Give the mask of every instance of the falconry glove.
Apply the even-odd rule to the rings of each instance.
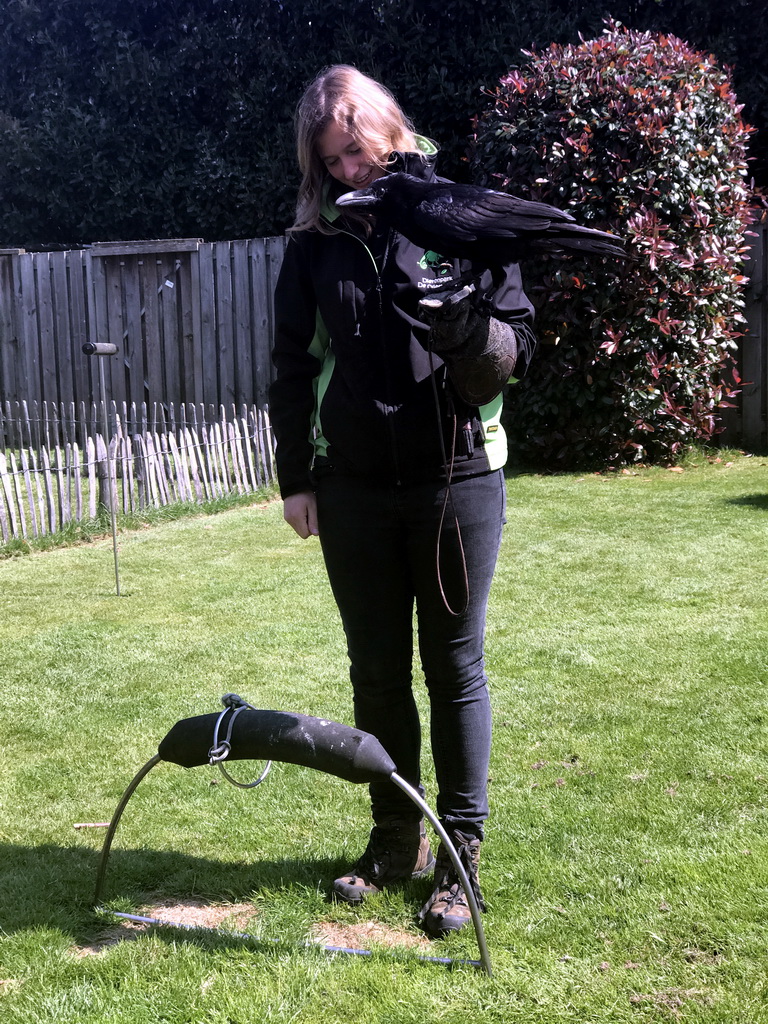
[[[421,321],[430,328],[428,343],[430,350],[438,354],[445,364],[450,378],[460,398],[471,405],[479,406],[488,403],[499,394],[513,373],[518,353],[517,341],[512,327],[490,315],[490,311],[478,306],[470,299],[475,287],[469,284],[458,291],[437,293],[426,296],[418,302]]]

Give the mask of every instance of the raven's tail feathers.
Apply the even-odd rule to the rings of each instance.
[[[626,260],[631,260],[635,258],[627,251],[625,241],[618,236],[599,230],[573,224],[564,226],[561,230],[549,232],[546,236],[544,251],[561,251],[565,253],[583,254],[614,257]]]

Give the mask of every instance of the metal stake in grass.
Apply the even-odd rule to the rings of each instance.
[[[118,351],[117,345],[111,343],[87,342],[82,347],[84,354],[90,356],[98,356],[100,402],[102,411],[102,430],[106,454],[108,488],[116,586],[116,595],[120,597],[120,585],[116,522],[116,485],[114,493],[112,487],[112,472],[108,431],[108,420],[106,408],[106,393],[104,375],[103,357],[116,355]]]

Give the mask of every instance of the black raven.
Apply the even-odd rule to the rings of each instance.
[[[506,193],[470,185],[442,182],[429,183],[407,174],[398,172],[383,176],[366,188],[345,193],[336,200],[337,206],[372,211],[416,245],[445,257],[466,259],[484,266],[504,265],[540,253],[573,253],[628,258],[622,239],[615,235],[578,225],[570,214],[548,204],[523,200]]]

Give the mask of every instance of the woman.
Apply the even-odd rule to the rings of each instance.
[[[438,788],[437,810],[471,877],[481,907],[477,871],[487,805],[491,718],[483,655],[486,605],[504,520],[506,443],[499,421],[502,387],[513,369],[519,377],[532,355],[531,309],[516,266],[490,269],[467,265],[418,248],[382,223],[341,211],[333,200],[398,169],[432,181],[437,148],[417,134],[389,91],[352,67],[336,66],[323,71],[307,89],[297,109],[298,162],[303,175],[296,216],[276,290],[275,382],[270,391],[271,418],[277,439],[277,464],[285,518],[302,539],[317,534],[347,639],[356,726],[378,737],[408,783],[420,789],[420,724],[412,689],[413,607],[417,613],[419,651],[430,702],[431,744]],[[435,865],[435,889],[419,918],[433,937],[463,927],[471,918],[464,894],[446,851],[440,848],[435,863],[417,807],[388,780],[370,787],[374,825],[367,847],[355,865],[333,883],[335,897],[354,903],[396,881],[424,875]],[[452,295],[471,277],[474,293],[456,302]],[[430,295],[430,310],[419,302]]]

